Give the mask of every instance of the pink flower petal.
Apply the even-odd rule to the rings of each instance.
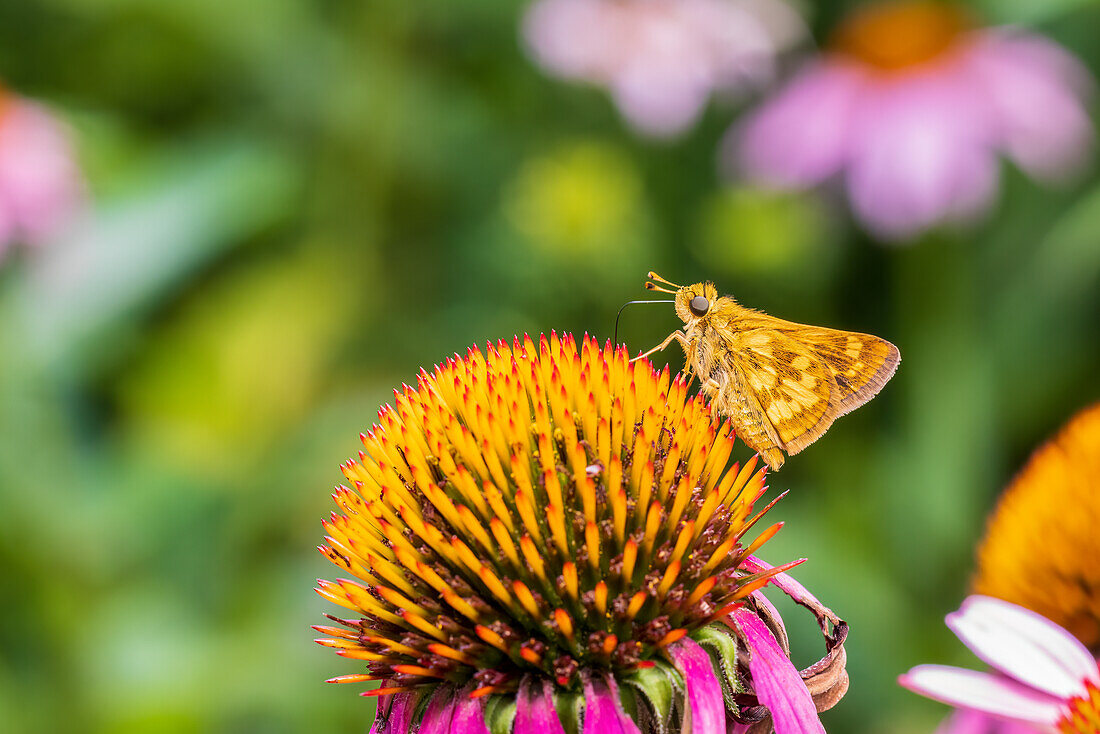
[[[971,709],[960,709],[949,716],[937,729],[935,734],[1037,734],[1034,726],[993,716],[984,712]]]
[[[722,688],[715,674],[709,657],[702,647],[688,637],[668,647],[669,653],[685,681],[687,690],[686,694],[689,705],[685,709],[682,731],[721,732],[725,725],[725,707]]]
[[[996,140],[988,109],[951,68],[898,80],[883,81],[868,87],[859,99],[853,130],[852,155],[848,173],[848,187],[854,211],[875,232],[885,238],[905,238],[944,220],[957,219],[961,210],[970,216],[985,209],[992,199],[998,174],[994,148]]]
[[[614,679],[608,678],[607,683],[587,676],[584,681],[585,707],[583,730],[582,734],[640,734],[638,727],[622,708]]]
[[[552,685],[546,680],[535,681],[528,678],[521,683],[518,697],[513,734],[565,734],[565,730],[557,714],[552,697]]]
[[[455,690],[448,685],[441,685],[430,700],[419,729],[419,734],[449,734],[451,730],[451,725],[455,708]]]
[[[1059,46],[1038,36],[991,31],[979,35],[968,58],[976,90],[988,97],[999,124],[1001,142],[1016,161],[1033,175],[1041,177],[1055,177],[1073,172],[1080,167],[1092,146],[1093,126],[1081,98],[1091,79],[1084,67]]]
[[[0,109],[0,207],[6,211],[3,217],[16,232],[16,236],[35,242],[45,239],[55,234],[69,222],[83,203],[84,193],[83,184],[69,139],[69,133],[61,123],[42,107],[19,99],[6,99]]]
[[[523,24],[525,38],[534,59],[554,74],[609,86],[617,106],[632,125],[648,134],[665,136],[681,132],[698,118],[712,92],[758,85],[773,78],[778,50],[803,36],[804,27],[798,15],[779,0],[653,0],[610,2],[603,0],[539,0],[529,9]]]
[[[956,707],[971,708],[990,714],[1036,725],[1050,725],[1058,720],[1061,710],[1060,700],[1020,684],[1004,676],[939,665],[918,665],[899,678],[899,684],[922,695]]]
[[[379,697],[375,719],[369,734],[406,734],[409,730],[419,697],[411,692],[403,692]],[[383,686],[389,684],[383,682]]]
[[[947,625],[983,661],[1023,683],[1061,698],[1085,694],[1084,680],[1100,683],[1096,661],[1079,641],[1059,626],[1038,614],[1011,603],[985,596],[971,596],[964,602],[959,611],[946,616]]]
[[[615,46],[613,40],[616,12],[610,3],[600,3],[589,0],[539,0],[530,7],[523,21],[522,30],[531,54],[538,63],[550,72],[566,78],[601,80],[606,78],[614,64]]]
[[[756,615],[744,608],[734,610],[733,619],[750,649],[749,667],[756,696],[771,713],[776,734],[788,734],[805,733],[824,734],[824,729],[818,716],[814,702],[797,669],[780,647],[771,631]]]
[[[490,734],[484,716],[484,698],[470,698],[468,689],[458,694],[451,725],[451,734]]]
[[[795,601],[804,605],[811,605],[822,606],[818,599],[801,584],[786,572],[781,572],[771,577],[769,583],[777,587]],[[757,573],[775,568],[772,565],[755,556],[748,556],[742,564],[743,568],[753,573]],[[778,611],[774,615],[779,618]]]
[[[837,173],[845,163],[849,152],[848,132],[854,103],[865,82],[865,74],[854,65],[825,60],[807,67],[779,93],[767,101],[742,124],[732,130],[725,144],[725,157],[733,162],[733,168],[766,184],[779,187],[803,187],[816,184]]]
[[[704,77],[692,78],[692,70],[669,68],[647,68],[638,64],[620,71],[612,80],[612,95],[621,112],[641,132],[657,137],[672,136],[690,127],[700,116],[711,91],[709,81]]]

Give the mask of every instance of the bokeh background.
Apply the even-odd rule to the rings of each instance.
[[[899,345],[904,362],[884,392],[769,479],[773,490],[792,490],[774,514],[788,523],[764,555],[775,562],[806,555],[799,578],[850,623],[850,693],[824,720],[832,732],[928,732],[945,709],[897,688],[894,677],[915,663],[968,661],[941,620],[964,597],[976,540],[997,494],[1035,446],[1075,411],[1100,397],[1100,178],[1093,167],[1067,185],[1046,189],[1005,163],[999,203],[986,221],[963,229],[938,228],[899,246],[880,243],[858,227],[835,192],[774,193],[720,176],[716,152],[728,127],[761,97],[714,100],[698,124],[679,137],[658,141],[631,131],[601,88],[552,79],[525,55],[519,32],[524,2],[499,0],[454,2],[278,0],[35,0],[0,3],[0,78],[9,90],[47,105],[69,127],[89,198],[79,223],[41,246],[13,250],[0,264],[0,727],[7,732],[365,732],[374,704],[322,679],[355,669],[310,641],[327,604],[310,590],[331,568],[316,551],[338,469],[393,388],[472,342],[556,329],[610,338],[616,311],[626,300],[644,297],[643,276],[651,268],[678,282],[712,279],[744,303],[793,320],[876,333]],[[975,7],[989,22],[1026,24],[1055,39],[1100,74],[1100,4],[1083,0],[986,0]],[[664,305],[624,311],[619,333],[635,352],[657,343],[679,323]],[[791,610],[798,663],[817,659],[820,641],[810,617]],[[818,41],[851,3],[823,0],[802,7]],[[787,66],[814,52],[810,41],[790,52]],[[679,368],[676,349],[656,356]]]

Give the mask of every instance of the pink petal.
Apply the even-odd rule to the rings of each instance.
[[[798,603],[805,605],[809,604],[818,606],[822,606],[818,599],[801,584],[786,572],[781,572],[771,577],[770,583],[778,588]],[[742,563],[742,568],[754,573],[758,573],[775,567],[755,556],[749,556]],[[779,614],[776,611],[774,617],[779,618]]]
[[[692,70],[663,67],[648,68],[644,65],[638,64],[622,70],[612,80],[612,95],[621,112],[641,132],[657,137],[672,136],[690,127],[699,117],[711,92],[710,82],[702,75],[693,75]]]
[[[540,0],[530,6],[522,25],[523,36],[535,61],[549,71],[563,77],[599,81],[604,80],[612,67],[616,53],[616,45],[614,41],[617,12],[610,4],[583,0]]]
[[[725,157],[733,163],[732,167],[761,182],[778,187],[804,187],[816,184],[837,173],[844,164],[849,152],[848,131],[853,104],[865,83],[864,73],[855,66],[836,61],[825,61],[810,65],[727,136]]]
[[[748,609],[741,608],[734,611],[733,619],[749,647],[750,653],[749,667],[756,696],[771,713],[776,734],[814,733],[824,734],[824,729],[819,719],[814,702],[797,669],[781,648],[767,625]]]
[[[469,698],[468,690],[460,693],[457,698],[450,730],[452,734],[490,734],[484,716],[484,698]]]
[[[379,697],[375,719],[369,734],[406,734],[409,730],[419,697],[411,692],[403,692]],[[383,682],[384,686],[389,684]]]
[[[44,108],[26,101],[9,99],[0,110],[0,208],[5,209],[5,218],[18,232],[18,236],[38,242],[55,234],[71,220],[83,203],[83,184],[69,139],[68,131]]]
[[[549,681],[543,680],[535,681],[528,678],[521,683],[518,698],[513,734],[565,734],[565,730],[557,714],[552,697],[553,688]]]
[[[1062,628],[1038,614],[1011,603],[985,596],[971,596],[964,602],[959,611],[946,616],[947,625],[983,661],[1023,683],[1061,698],[1085,694],[1084,680],[1100,682],[1096,661],[1079,641]]]
[[[884,238],[905,238],[942,221],[957,218],[961,212],[971,216],[985,209],[992,200],[997,179],[997,161],[992,147],[996,142],[988,109],[954,67],[896,80],[881,81],[864,89],[853,117],[851,160],[848,173],[848,186],[853,208],[868,227]]]
[[[607,683],[587,676],[584,682],[585,706],[583,729],[582,734],[640,734],[638,727],[622,708],[614,679],[608,678]]]
[[[984,712],[971,709],[959,709],[949,716],[937,729],[935,734],[1037,734],[1034,726],[993,716]]]
[[[449,734],[455,708],[455,690],[447,685],[441,685],[434,694],[428,705],[420,726],[419,734]]]
[[[686,709],[682,727],[682,731],[720,732],[725,725],[726,715],[722,688],[715,674],[709,657],[702,647],[689,638],[685,638],[667,648],[669,653],[685,681],[687,690],[686,694],[689,705]]]
[[[922,695],[957,707],[970,708],[994,715],[1013,719],[1035,725],[1050,725],[1056,722],[1061,714],[1061,704],[1058,699],[1024,686],[1006,677],[958,668],[936,665],[921,665],[913,668],[906,674],[898,677],[901,685]]]
[[[1080,167],[1092,145],[1093,127],[1082,100],[1085,89],[1091,86],[1088,71],[1061,47],[1041,37],[1000,31],[981,33],[968,57],[977,91],[987,96],[998,120],[1001,142],[1020,166],[1037,176],[1054,177],[1073,172]]]

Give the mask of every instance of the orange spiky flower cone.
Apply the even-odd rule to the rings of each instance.
[[[798,714],[818,724],[810,691],[789,662],[781,620],[758,591],[771,580],[836,627],[828,639],[829,696],[843,690],[843,623],[784,573],[800,560],[773,569],[752,556],[782,525],[776,522],[749,542],[745,537],[774,503],[753,512],[766,487],[755,457],[743,467],[729,462],[734,436],[728,423],[715,423],[702,397],[688,398],[685,381],[644,361],[630,362],[625,350],[552,335],[536,344],[528,337],[457,355],[396,393],[363,440],[364,450],[342,467],[352,487],[338,487],[333,497],[344,514],[323,523],[328,535],[322,553],[358,580],[319,581],[318,593],[360,617],[317,629],[329,637],[318,642],[365,664],[365,672],[335,677],[334,682],[383,681],[365,695],[382,696],[375,731],[515,731],[601,731],[606,723],[665,732],[675,719],[754,722],[765,717],[768,694],[754,696],[753,679],[762,682],[777,667],[807,705]],[[726,706],[738,693],[747,704]]]

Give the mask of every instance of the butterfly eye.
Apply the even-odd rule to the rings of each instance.
[[[695,296],[691,301],[689,305],[690,309],[695,316],[700,317],[705,316],[709,309],[710,303],[708,299],[702,296]]]

